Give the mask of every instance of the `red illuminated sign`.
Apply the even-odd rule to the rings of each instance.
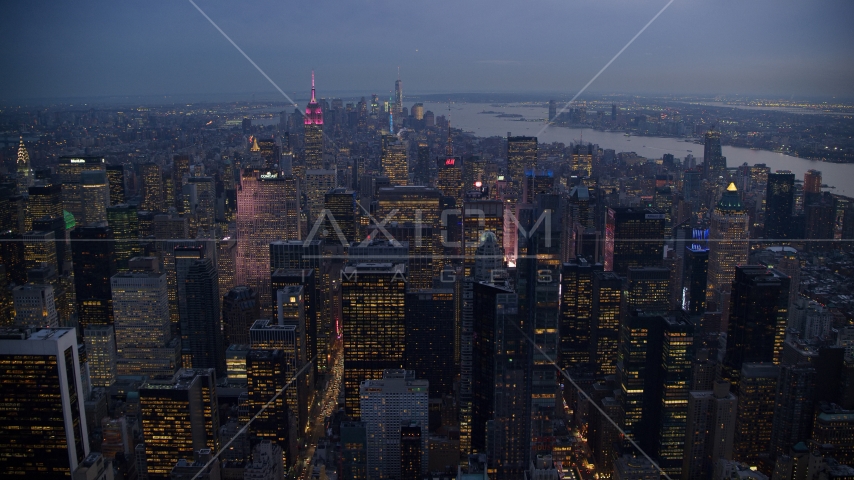
[[[455,164],[455,159],[453,158],[448,158],[447,160],[446,158],[445,165],[448,166],[454,166]]]

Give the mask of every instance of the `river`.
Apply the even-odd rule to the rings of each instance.
[[[619,132],[605,132],[586,128],[582,129],[551,126],[541,133],[544,119],[547,115],[547,109],[539,105],[521,104],[494,105],[479,103],[452,103],[449,111],[448,104],[424,102],[424,108],[433,112],[437,116],[450,114],[453,127],[469,131],[480,137],[515,135],[537,136],[541,143],[561,142],[567,144],[581,140],[599,145],[602,149],[613,149],[617,152],[631,151],[648,158],[661,158],[663,154],[670,153],[681,159],[690,153],[699,159],[703,158],[703,146],[680,138],[634,136],[628,137]],[[823,162],[800,158],[775,152],[727,146],[722,146],[729,168],[746,163],[750,165],[765,163],[772,171],[781,170],[791,170],[801,181],[806,170],[815,169],[822,172],[823,183],[833,187],[830,192],[854,197],[854,164],[842,164]],[[480,114],[483,110],[523,115],[527,121],[521,121],[517,118],[500,118],[493,114]]]

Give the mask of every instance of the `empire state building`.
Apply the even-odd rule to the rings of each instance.
[[[315,89],[314,72],[312,72],[312,80],[311,99],[305,110],[304,126],[305,144],[305,166],[306,170],[319,170],[324,169],[323,154],[323,114],[321,106],[317,103]]]

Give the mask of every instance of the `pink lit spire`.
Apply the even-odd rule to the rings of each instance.
[[[311,99],[305,111],[304,125],[323,125],[323,120],[322,109],[316,99],[314,72],[312,70],[312,80]]]

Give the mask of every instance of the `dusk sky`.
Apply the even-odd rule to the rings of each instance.
[[[287,93],[304,99],[309,87],[311,69],[316,71],[319,92],[354,92],[386,94],[392,87],[400,66],[405,94],[479,92],[553,92],[573,95],[668,2],[664,0],[446,1],[384,1],[248,2],[197,0],[198,5]],[[274,93],[273,87],[187,0],[143,2],[6,2],[0,21],[0,61],[4,66],[0,82],[0,100],[137,95],[156,95]],[[708,0],[676,0],[588,90],[592,93],[692,93],[854,97],[854,2],[840,0],[815,2]]]

